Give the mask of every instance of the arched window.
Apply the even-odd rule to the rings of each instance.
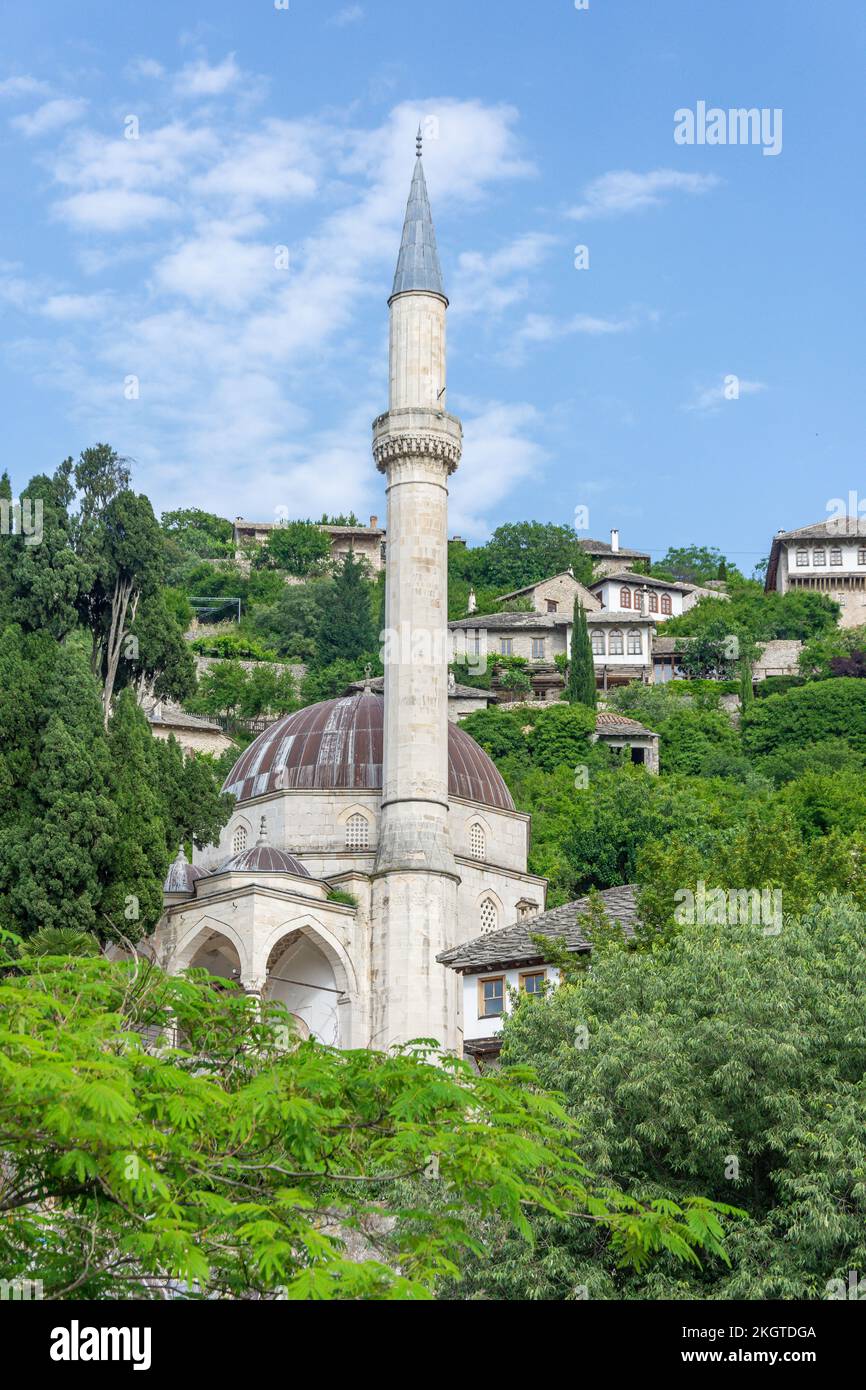
[[[627,636],[627,651],[629,655],[643,655],[642,639],[642,635],[640,631],[636,630],[630,630]]]
[[[658,594],[654,591],[650,591],[649,596],[649,611],[653,613],[658,613]]]
[[[470,829],[470,853],[471,857],[477,860],[485,860],[485,835],[482,826],[475,822]]]
[[[617,630],[612,630],[609,635],[608,647],[609,655],[614,656],[623,654],[623,635],[621,631]]]
[[[661,597],[661,613],[664,615],[671,615],[672,611],[672,601],[670,593],[663,593]]]
[[[238,854],[245,850],[247,846],[247,831],[244,826],[240,825],[235,830],[232,841],[232,854]]]
[[[483,899],[480,908],[480,918],[481,932],[486,933],[497,929],[498,923],[498,913],[496,905],[492,898],[487,897]]]
[[[349,817],[346,823],[346,848],[352,850],[367,849],[369,841],[369,826],[366,817],[357,811]]]
[[[605,652],[605,633],[601,630],[594,630],[591,635],[591,646],[593,655],[598,656],[604,656]]]
[[[626,609],[632,606],[631,590],[624,586],[620,591],[620,604],[621,608]]]

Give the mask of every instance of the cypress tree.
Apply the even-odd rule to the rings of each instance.
[[[153,740],[144,715],[137,706],[131,689],[119,695],[110,723],[107,738],[113,772],[113,804],[118,817],[112,851],[105,871],[101,912],[132,941],[137,940],[152,931],[162,913],[162,886],[169,862],[161,801],[149,754]],[[101,926],[105,930],[108,925],[103,916]]]
[[[333,584],[329,586],[322,599],[317,644],[317,666],[326,667],[338,660],[354,661],[363,656],[373,656],[378,652],[379,644],[372,600],[373,587],[366,577],[366,566],[350,551],[336,569]]]
[[[597,699],[595,675],[592,651],[584,609],[578,596],[575,596],[574,607],[571,650],[566,687],[566,698],[570,704],[579,703],[592,709],[596,708]]]
[[[0,846],[7,908],[17,929],[27,936],[42,927],[97,931],[102,927],[101,902],[117,829],[117,813],[112,801],[112,763],[102,724],[99,694],[82,644],[67,643],[58,647],[55,668],[33,712],[36,733],[33,768],[27,780],[27,808]],[[16,871],[10,880],[7,872],[11,855]]]

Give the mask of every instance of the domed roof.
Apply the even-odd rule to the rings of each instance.
[[[257,871],[286,873],[309,877],[309,872],[303,864],[289,853],[269,845],[257,844],[238,853],[221,865],[217,872],[246,872]]]
[[[308,870],[301,862],[288,852],[271,846],[268,842],[267,818],[263,815],[261,819],[259,837],[255,845],[239,852],[223,863],[216,872],[267,872],[286,873],[310,877]]]
[[[187,860],[182,844],[176,858],[170,866],[163,887],[163,893],[176,893],[191,894],[195,891],[193,885],[195,880],[203,876],[204,871]]]
[[[239,758],[222,788],[242,801],[278,790],[381,790],[384,702],[381,695],[361,693],[318,703],[281,718],[258,736]],[[489,756],[463,729],[448,722],[449,795],[503,810],[515,810],[508,788]]]

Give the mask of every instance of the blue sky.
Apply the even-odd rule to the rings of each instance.
[[[419,121],[426,127],[425,165],[449,297],[449,406],[465,420],[465,454],[452,486],[451,529],[478,541],[507,519],[569,520],[586,506],[593,537],[619,526],[623,543],[662,553],[670,544],[717,544],[748,571],[776,531],[824,518],[831,497],[864,494],[864,145],[862,107],[866,12],[851,0],[822,5],[801,0],[595,0],[582,12],[569,0],[439,0],[421,5],[391,0],[289,0],[185,0],[185,4],[47,0],[0,5],[0,128],[3,219],[0,234],[0,396],[8,466],[17,485],[99,438],[135,459],[135,483],[159,509],[188,504],[260,519],[348,510],[384,515],[382,485],[369,453],[370,422],[387,404],[387,307]],[[782,109],[782,151],[768,157],[759,145],[677,145],[674,112],[698,105]],[[589,269],[575,269],[575,246],[589,247]],[[724,399],[723,381],[738,377],[739,399]]]

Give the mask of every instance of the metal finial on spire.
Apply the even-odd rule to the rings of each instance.
[[[419,125],[416,137],[416,155],[419,159],[422,155],[422,145],[423,141],[421,124],[419,122]]]

